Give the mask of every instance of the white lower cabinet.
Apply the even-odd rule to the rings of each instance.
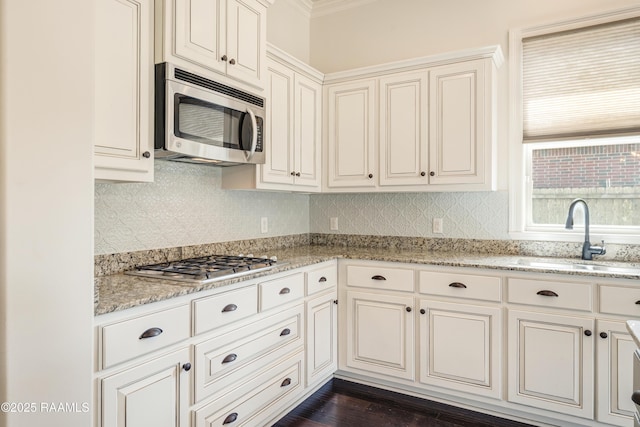
[[[420,383],[438,386],[474,393],[499,399],[501,390],[500,383],[500,352],[502,316],[500,308],[426,300],[420,300],[419,332],[419,347]]]
[[[414,266],[406,263],[348,260],[341,260],[339,264],[340,298],[339,376],[431,398],[438,397],[456,404],[472,406],[545,425],[595,426],[608,425],[632,427],[636,408],[630,398],[634,390],[632,360],[636,347],[626,329],[625,320],[635,312],[640,293],[634,281],[577,276],[511,272],[472,268]]]
[[[307,331],[306,362],[306,386],[308,387],[315,384],[332,375],[337,370],[337,294],[334,283],[332,292],[309,300],[306,304],[306,323]]]
[[[586,418],[593,418],[594,410],[594,318],[570,316],[529,311],[509,310],[508,319],[508,363],[509,367],[508,396],[509,401],[543,409]]]
[[[209,427],[229,425],[238,426],[258,426],[269,425],[268,421],[273,418],[273,413],[288,406],[290,402],[286,398],[298,391],[302,391],[304,374],[303,352],[299,352],[292,357],[280,363],[277,367],[265,370],[251,380],[226,394],[221,398],[195,412],[194,421],[194,427]]]
[[[181,350],[159,357],[137,366],[106,377],[100,380],[101,409],[100,414],[100,425],[106,427],[189,427],[190,372],[191,366],[189,348]]]
[[[597,320],[597,327],[598,335],[596,339],[597,374],[596,413],[596,419],[601,422],[624,427],[631,427],[633,423],[633,415],[636,407],[630,397],[633,391],[633,359],[636,346],[632,338],[626,330],[625,323],[620,321]]]
[[[401,296],[390,293],[381,294],[347,291],[346,341],[347,367],[365,371],[377,376],[381,375],[410,380],[414,379],[414,320],[413,310],[414,300],[412,296]]]
[[[334,374],[337,366],[337,284],[336,261],[330,261],[275,274],[266,278],[253,279],[212,290],[118,312],[96,317],[96,400],[97,408],[96,427],[192,427],[229,425],[238,426],[269,426]]]

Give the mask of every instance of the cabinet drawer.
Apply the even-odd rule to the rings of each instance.
[[[592,289],[590,284],[528,279],[508,278],[508,302],[546,307],[561,308],[588,311],[592,310]]]
[[[365,266],[349,265],[347,268],[347,286],[364,287],[376,289],[384,289],[400,291],[413,292],[414,288],[414,274],[413,270],[396,268],[387,268],[371,266]]]
[[[304,296],[304,273],[297,273],[285,277],[265,282],[259,284],[260,292],[260,310],[265,311],[301,298]]]
[[[195,399],[199,401],[214,394],[224,392],[226,387],[237,385],[252,374],[297,349],[301,349],[304,343],[301,335],[303,314],[303,304],[299,306],[206,341],[195,346],[195,376],[196,380]]]
[[[640,288],[630,288],[614,286],[599,286],[599,292],[600,312],[610,314],[630,316],[634,318],[640,316]]]
[[[419,292],[425,294],[429,294],[450,297],[476,299],[480,300],[501,302],[501,279],[497,277],[451,273],[420,271],[419,276]]]
[[[257,286],[250,286],[248,287],[239,289],[197,300],[193,302],[194,312],[194,331],[196,335],[248,317],[257,313]]]
[[[231,425],[236,426],[255,426],[270,425],[272,418],[287,406],[292,403],[301,388],[301,383],[303,364],[303,352],[299,353],[272,369],[264,371],[242,386],[227,393],[219,399],[195,412],[195,427],[207,427]]]
[[[177,307],[142,316],[103,326],[100,332],[100,339],[102,363],[101,364],[103,369],[119,363],[173,344],[189,338],[190,334],[190,322],[189,305]]]
[[[336,267],[333,265],[306,272],[307,295],[311,295],[323,291],[331,289],[337,285],[337,272]]]

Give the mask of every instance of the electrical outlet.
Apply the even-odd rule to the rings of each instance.
[[[333,230],[338,230],[338,218],[336,217],[331,217],[330,220],[330,229]]]
[[[261,233],[267,233],[268,231],[268,218],[266,217],[261,217]]]
[[[443,219],[441,218],[435,218],[433,219],[432,228],[432,232],[435,234],[442,234],[443,232]]]

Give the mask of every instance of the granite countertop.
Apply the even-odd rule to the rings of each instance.
[[[94,314],[99,315],[206,290],[218,288],[242,281],[268,275],[338,258],[369,260],[420,264],[441,266],[470,267],[511,271],[523,271],[637,280],[640,285],[640,263],[616,262],[582,261],[578,259],[532,257],[509,255],[479,255],[461,252],[439,252],[423,250],[411,250],[387,248],[370,248],[309,245],[270,251],[270,255],[278,256],[279,263],[276,268],[236,278],[204,284],[193,285],[184,282],[146,278],[121,274],[106,275],[95,278],[96,303],[94,307]],[[575,263],[600,266],[622,267],[621,271],[607,271],[584,269],[577,270],[564,267]]]

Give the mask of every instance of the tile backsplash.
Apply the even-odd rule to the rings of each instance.
[[[258,191],[233,191],[221,189],[221,169],[216,167],[156,161],[155,183],[96,183],[95,188],[95,255],[126,252],[310,233],[320,233],[387,236],[464,238],[469,239],[508,239],[508,192],[320,194],[314,195]],[[432,218],[443,218],[443,234],[432,234]],[[260,217],[268,217],[268,232],[263,234],[260,229]],[[338,217],[338,231],[330,230],[330,217]]]
[[[221,168],[162,161],[155,161],[155,183],[95,183],[95,255],[193,245],[229,241],[309,233],[309,195],[254,191],[233,191],[221,190]],[[268,217],[268,233],[261,233],[261,217]]]
[[[509,239],[508,230],[508,192],[452,192],[448,193],[393,193],[325,194],[312,196],[310,202],[310,230],[315,233],[330,233],[387,236],[464,238],[469,239]],[[441,218],[443,222],[443,233],[432,233],[433,218]],[[330,217],[338,217],[338,231],[330,229]]]

